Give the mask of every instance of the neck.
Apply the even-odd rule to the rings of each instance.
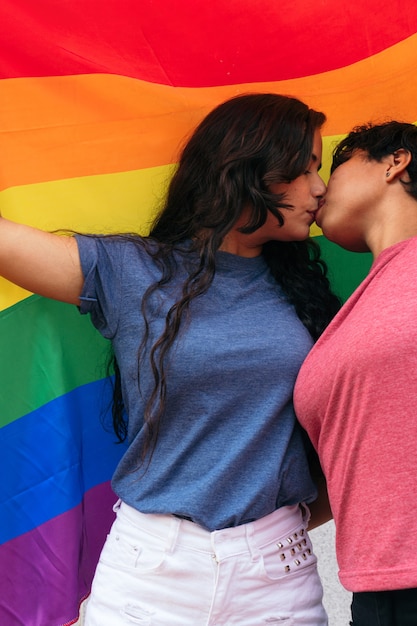
[[[417,204],[414,200],[410,198],[411,202],[402,203],[401,206],[392,206],[371,230],[367,238],[367,243],[370,250],[375,258],[385,249],[401,241],[408,239],[417,235]]]
[[[220,250],[226,252],[240,256],[249,258],[253,258],[259,256],[262,252],[262,246],[257,245],[255,246],[251,246],[249,241],[243,241],[239,238],[230,236],[232,234],[230,233],[226,235],[221,246],[220,245]]]

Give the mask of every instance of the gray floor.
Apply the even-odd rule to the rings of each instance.
[[[344,589],[340,583],[337,575],[338,569],[335,556],[334,522],[331,521],[310,532],[310,536],[313,543],[314,550],[318,558],[318,567],[324,590],[324,604],[328,614],[329,620],[329,626],[349,626],[351,594]]]

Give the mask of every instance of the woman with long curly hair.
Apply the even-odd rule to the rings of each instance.
[[[340,305],[332,293],[317,246],[308,235],[327,188],[319,175],[322,147],[320,131],[326,117],[294,98],[272,94],[246,94],[225,101],[204,118],[183,149],[163,207],[147,236],[131,235],[61,237],[0,219],[0,271],[5,277],[41,295],[76,304],[111,343],[114,355],[115,385],[113,417],[116,434],[129,445],[113,476],[117,517],[101,554],[87,608],[86,626],[115,626],[132,623],[156,626],[255,625],[271,623],[323,626],[328,623],[322,604],[322,590],[308,533],[309,505],[318,495],[309,469],[308,444],[296,420],[292,400],[293,387],[301,363]]]

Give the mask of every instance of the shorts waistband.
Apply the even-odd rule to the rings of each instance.
[[[281,507],[272,513],[258,520],[237,526],[210,532],[193,522],[179,518],[173,515],[149,514],[143,514],[120,500],[114,507],[120,521],[125,520],[139,529],[164,541],[167,549],[173,549],[176,544],[187,548],[216,554],[221,558],[245,552],[250,552],[279,540],[285,543],[287,547],[300,541],[307,533],[307,527],[309,516],[309,511],[306,505],[297,505]]]

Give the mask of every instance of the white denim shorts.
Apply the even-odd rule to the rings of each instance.
[[[129,625],[152,626],[328,626],[327,616],[322,604],[322,586],[317,572],[316,559],[306,530],[308,509],[297,506],[284,507],[257,521],[232,528],[210,532],[192,522],[169,515],[155,515],[143,514],[119,501],[115,506],[117,516],[103,549],[93,582],[92,592],[87,604],[85,626],[125,626]]]

